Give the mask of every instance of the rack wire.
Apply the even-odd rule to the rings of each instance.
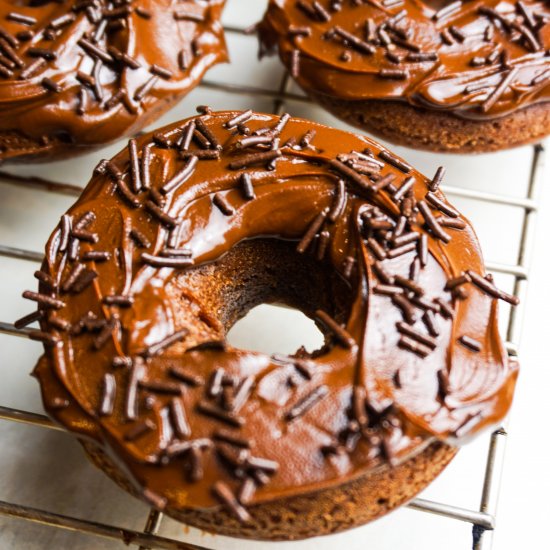
[[[546,154],[544,145],[538,144],[534,146],[527,191],[524,197],[515,197],[445,185],[441,186],[446,195],[497,205],[517,207],[523,211],[517,260],[513,263],[485,262],[489,271],[510,275],[514,278],[513,295],[525,297],[535,233],[535,220],[539,204],[538,200]],[[128,545],[138,546],[140,550],[159,549],[210,550],[205,547],[158,535],[164,514],[152,508],[142,531],[130,530],[119,526],[101,523],[0,500],[0,515],[21,519],[54,527],[122,542]],[[472,524],[473,550],[489,550],[492,545],[492,535],[495,528],[498,497],[507,433],[503,426],[491,433],[486,460],[479,509],[469,509],[430,500],[417,498],[405,505],[414,510],[437,515]],[[205,79],[199,87],[231,94],[247,95],[257,98],[265,98],[273,101],[273,113],[281,114],[288,102],[309,102],[308,98],[290,91],[290,77],[285,71],[278,87],[274,89],[224,83]],[[18,185],[58,194],[78,197],[82,190],[76,186],[35,177],[23,177],[0,171],[0,183]],[[0,420],[26,424],[48,429],[65,431],[44,415],[0,405]],[[523,305],[511,309],[506,330],[506,349],[511,357],[517,357],[523,317]],[[43,253],[0,244],[0,256],[35,263],[42,261]],[[30,329],[18,329],[10,322],[0,321],[0,333],[28,339]],[[248,35],[245,29],[225,25],[225,30],[227,34]]]

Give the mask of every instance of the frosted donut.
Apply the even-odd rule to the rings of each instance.
[[[101,162],[81,197],[62,218],[47,244],[38,293],[26,291],[25,296],[37,302],[41,329],[29,333],[45,343],[45,352],[36,369],[46,409],[54,419],[81,439],[93,460],[126,489],[183,522],[223,534],[262,539],[295,539],[342,530],[368,522],[409,500],[443,469],[462,441],[502,419],[510,405],[518,367],[508,359],[497,329],[497,300],[518,301],[496,287],[486,272],[473,228],[439,191],[443,169],[431,180],[372,140],[300,119],[247,112],[208,112],[132,141],[113,160]],[[230,347],[225,337],[230,327],[253,307],[264,302],[287,303],[314,319],[325,336],[325,344],[317,352],[275,356]]]

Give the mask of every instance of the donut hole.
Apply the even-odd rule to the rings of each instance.
[[[352,300],[352,289],[348,282],[344,280],[328,262],[319,262],[309,255],[296,253],[296,242],[262,238],[241,242],[215,262],[182,272],[175,280],[172,306],[177,317],[181,317],[182,326],[193,326],[193,334],[187,341],[189,345],[197,345],[213,340],[226,340],[231,331],[231,340],[240,330],[236,324],[257,307],[276,304],[286,306],[295,311],[287,311],[285,315],[268,316],[261,310],[264,325],[255,326],[256,341],[252,334],[245,339],[235,340],[249,348],[258,351],[287,353],[295,351],[286,349],[262,349],[265,339],[261,337],[262,331],[278,332],[278,337],[270,342],[281,343],[285,341],[284,334],[295,333],[305,325],[302,315],[314,320],[316,309],[323,309],[339,322],[345,323],[348,317]],[[312,330],[313,320],[306,331],[314,337],[307,339],[307,347],[317,347],[313,354],[321,354],[326,336],[324,327],[316,324],[318,331]]]
[[[253,308],[228,331],[227,338],[228,343],[233,347],[261,352],[268,354],[279,353],[291,355],[301,348],[310,353],[324,345],[324,336],[313,320],[297,309],[268,304],[262,304]]]

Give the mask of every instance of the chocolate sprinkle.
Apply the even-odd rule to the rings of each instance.
[[[51,79],[46,77],[44,78],[43,78],[41,82],[42,86],[48,90],[56,93],[60,93],[62,91],[62,87],[57,83]]]
[[[257,488],[256,483],[252,478],[248,477],[241,483],[237,497],[240,503],[244,505],[250,504],[253,498]]]
[[[244,422],[241,418],[233,414],[223,410],[211,403],[206,401],[200,401],[197,406],[197,411],[205,415],[212,417],[225,423],[231,426],[239,428],[243,426]]]
[[[431,229],[435,236],[445,242],[449,242],[451,238],[442,228],[439,223],[436,219],[427,205],[422,200],[417,203],[418,208],[423,216],[427,226]]]
[[[140,202],[136,195],[132,193],[126,184],[122,179],[118,179],[116,183],[116,188],[120,195],[125,199],[128,204],[134,208],[140,207]]]
[[[291,421],[304,415],[321,400],[328,395],[329,391],[327,386],[322,385],[316,388],[302,398],[286,413],[285,418],[287,421]]]
[[[374,293],[381,295],[392,296],[396,294],[404,294],[404,289],[400,287],[392,285],[377,284],[373,289]]]
[[[380,69],[378,73],[377,73],[380,78],[394,80],[405,80],[409,77],[409,73],[405,70],[395,69]]]
[[[431,349],[427,346],[408,336],[403,335],[398,342],[398,346],[413,352],[423,358],[427,357],[431,353]]]
[[[442,212],[448,216],[455,218],[459,218],[459,212],[444,202],[432,192],[428,192],[425,197],[428,202]]]
[[[75,264],[73,268],[62,285],[61,287],[62,291],[67,292],[71,290],[78,279],[86,269],[83,264]]]
[[[157,509],[163,511],[166,506],[167,500],[148,489],[144,489],[143,493],[143,497],[151,504]]]
[[[98,273],[94,270],[86,268],[81,273],[76,280],[72,286],[71,291],[75,293],[81,292],[89,285],[98,277]]]
[[[251,119],[253,114],[252,110],[248,110],[244,111],[236,116],[225,123],[225,128],[232,129],[240,125],[245,123]]]
[[[92,261],[99,262],[108,261],[111,257],[109,252],[103,251],[87,251],[82,256],[82,261]]]
[[[345,40],[349,45],[359,52],[365,54],[372,54],[376,51],[375,47],[368,43],[362,40],[356,36],[348,32],[339,26],[335,26],[333,29],[335,33]]]
[[[114,408],[115,399],[116,391],[116,380],[113,374],[109,373],[105,373],[103,380],[103,387],[99,410],[98,413],[101,416],[108,416],[112,415]]]
[[[62,319],[59,317],[50,314],[48,320],[50,324],[51,325],[55,328],[64,332],[68,331],[71,327],[71,323],[70,323],[64,319]]]
[[[212,444],[211,440],[206,438],[197,439],[186,441],[177,441],[170,444],[167,448],[165,453],[168,458],[173,458],[187,453],[193,448],[201,450],[206,450],[211,448]]]
[[[45,287],[49,290],[55,290],[56,286],[55,282],[51,276],[44,272],[40,270],[38,270],[34,272],[34,277]]]
[[[280,157],[281,157],[282,153],[279,149],[270,151],[255,153],[245,156],[231,162],[228,166],[229,169],[234,170],[238,170],[259,164],[262,164],[270,162]]]
[[[234,394],[231,399],[228,405],[230,411],[234,413],[238,413],[242,408],[244,406],[250,395],[255,381],[253,376],[249,376],[244,378]]]
[[[183,403],[182,403],[181,399],[173,398],[170,403],[170,412],[172,423],[178,436],[184,438],[190,437],[191,433],[191,429],[188,422]]]
[[[145,145],[142,149],[141,161],[140,164],[141,178],[142,188],[149,189],[151,188],[150,175],[150,169],[152,153],[151,154],[151,149],[149,146]]]
[[[414,308],[409,301],[405,297],[395,293],[392,297],[392,302],[401,310],[403,317],[408,324],[414,324],[416,320],[416,314]]]
[[[55,346],[59,343],[59,339],[49,333],[38,330],[30,330],[27,334],[31,340],[40,341],[45,345],[50,347]]]
[[[217,481],[212,488],[212,495],[223,505],[242,523],[248,523],[251,519],[251,517],[247,510],[241,505],[230,488],[225,482]]]
[[[512,84],[513,79],[517,76],[519,70],[518,67],[514,67],[503,77],[501,81],[484,103],[482,104],[481,108],[483,112],[487,112],[491,109],[504,93],[508,87]]]
[[[134,95],[133,99],[136,101],[141,101],[152,89],[158,81],[158,76],[154,75],[148,79],[144,84],[137,89]]]
[[[335,223],[336,221],[342,213],[344,208],[346,199],[346,195],[345,184],[343,180],[339,179],[336,187],[334,200],[328,213],[327,218],[330,223]]]
[[[24,70],[21,71],[20,76],[21,80],[25,80],[33,76],[44,68],[47,64],[46,59],[40,58],[30,64],[26,66]]]
[[[93,344],[95,349],[98,350],[102,348],[108,341],[113,335],[114,331],[117,327],[116,317],[115,319],[114,315],[109,322],[104,323],[98,335],[94,339]]]
[[[444,227],[461,230],[466,228],[466,223],[461,219],[457,218],[453,218],[442,216],[435,218],[439,224]]]
[[[215,149],[221,149],[222,147],[215,135],[209,129],[201,118],[197,118],[195,121],[196,128],[208,141],[210,146]]]
[[[331,317],[327,313],[322,310],[318,309],[315,313],[316,318],[328,329],[331,331],[340,344],[346,348],[351,348],[355,345],[355,341],[351,335]]]
[[[192,175],[198,162],[198,157],[193,155],[188,157],[186,162],[183,168],[178,172],[165,184],[161,188],[161,192],[165,194],[169,193],[181,185],[187,179]]]
[[[225,442],[240,448],[249,449],[251,446],[251,441],[233,433],[225,430],[218,429],[214,432],[213,439]]]
[[[202,463],[202,455],[199,449],[193,446],[192,446],[189,452],[188,457],[189,464],[190,466],[188,476],[188,480],[192,483],[198,482],[203,478],[204,474]]]
[[[417,248],[416,242],[412,242],[396,248],[394,248],[388,251],[387,255],[386,255],[388,259],[393,259],[413,251]]]
[[[125,415],[128,420],[135,420],[138,416],[138,397],[137,393],[138,389],[138,385],[142,375],[142,362],[136,361],[131,367],[126,396],[125,407]]]
[[[225,196],[219,193],[215,193],[212,198],[213,204],[226,216],[232,216],[235,212],[234,208],[230,205]]]
[[[441,309],[441,313],[444,317],[449,318],[449,319],[454,317],[454,310],[450,304],[449,304],[445,301],[439,298],[436,298],[435,301],[440,307]]]
[[[435,337],[439,336],[440,333],[437,327],[436,322],[435,315],[433,311],[427,310],[422,317],[422,320],[428,331],[431,336]]]
[[[131,177],[133,186],[133,192],[138,194],[142,187],[141,178],[140,163],[137,148],[137,143],[135,139],[129,139],[128,146],[130,158]]]
[[[150,242],[147,238],[142,232],[135,228],[133,228],[130,232],[130,237],[135,241],[137,245],[143,248],[147,248],[151,247],[151,243]]]
[[[118,368],[128,368],[132,367],[133,363],[133,361],[130,357],[124,356],[113,357],[113,367]]]
[[[24,291],[22,295],[23,298],[31,300],[37,302],[39,306],[45,309],[60,309],[64,307],[65,303],[60,300],[44,294],[38,293],[31,291]]]
[[[495,298],[499,298],[504,300],[516,306],[519,302],[518,298],[500,291],[493,283],[475,272],[470,270],[466,272],[471,279],[474,284],[483,291],[489,295]]]
[[[177,221],[157,206],[154,202],[150,201],[145,201],[145,208],[156,218],[165,226],[168,228],[173,228],[177,226]]]
[[[405,173],[409,173],[412,169],[412,167],[403,161],[399,159],[387,151],[383,150],[379,153],[379,157],[399,170]]]
[[[458,340],[460,343],[469,349],[475,352],[477,352],[481,351],[482,347],[481,343],[474,339],[466,335],[462,335]]]
[[[315,236],[319,230],[322,226],[327,216],[327,210],[323,210],[317,215],[311,223],[306,232],[298,244],[297,249],[297,253],[303,254],[307,249],[313,240]]]
[[[186,328],[179,330],[168,336],[164,338],[155,344],[151,345],[145,352],[146,357],[152,357],[160,353],[175,343],[179,342],[184,339],[185,339],[189,332]]]
[[[14,325],[16,329],[20,329],[25,327],[43,318],[43,312],[39,311],[36,311],[22,317],[16,321],[15,321]]]
[[[242,173],[239,179],[243,195],[246,200],[252,200],[256,197],[250,174],[246,173]]]
[[[350,168],[340,161],[336,159],[332,159],[329,163],[331,167],[344,176],[358,185],[363,189],[370,190],[371,186],[370,182],[365,178],[354,170]]]
[[[37,19],[33,17],[14,12],[7,13],[6,19],[19,23],[31,26],[35,25],[37,23]]]
[[[190,372],[182,367],[172,366],[169,371],[172,376],[183,382],[187,384],[195,387],[204,385],[204,379],[200,376],[191,372]]]
[[[366,410],[366,389],[362,386],[354,386],[352,394],[352,406],[353,418],[358,422],[359,426],[367,426],[368,422],[368,416]]]
[[[181,395],[183,390],[182,386],[177,383],[157,380],[153,380],[147,381],[141,380],[139,383],[139,387],[150,392],[155,393],[173,395],[177,396]]]
[[[432,180],[428,185],[430,191],[433,193],[437,191],[444,177],[446,170],[444,167],[440,166],[437,170]]]
[[[437,341],[434,337],[429,335],[423,334],[419,332],[409,325],[402,322],[398,322],[396,326],[399,332],[410,337],[411,338],[432,349],[433,351],[437,346]]]
[[[216,368],[212,373],[209,382],[208,386],[207,391],[208,396],[212,397],[216,397],[221,394],[223,379],[224,381],[225,372],[223,368]]]
[[[48,406],[55,410],[61,410],[65,409],[70,406],[70,402],[66,399],[65,399],[58,397],[54,397],[48,404]]]

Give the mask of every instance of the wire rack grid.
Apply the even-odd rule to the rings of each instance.
[[[545,149],[542,143],[534,146],[526,194],[522,198],[452,186],[441,186],[447,195],[500,206],[514,207],[521,210],[522,216],[520,240],[516,263],[486,262],[487,270],[513,277],[513,294],[524,298],[529,277],[530,258],[535,234],[535,220],[538,208],[538,200],[545,158]],[[144,528],[140,531],[52,512],[48,510],[15,504],[0,499],[0,515],[16,518],[108,539],[121,541],[126,544],[137,546],[142,550],[155,548],[193,550],[208,550],[208,548],[172,538],[157,535],[164,515],[157,510],[151,509]],[[507,432],[503,426],[490,435],[479,508],[471,509],[419,498],[413,500],[407,506],[412,509],[441,516],[472,524],[473,550],[489,550],[492,545],[492,533],[495,527],[498,496]],[[259,97],[272,101],[272,111],[281,115],[289,101],[296,102],[308,102],[307,97],[291,91],[291,80],[285,71],[278,85],[272,89],[214,81],[206,79],[201,83],[200,87],[225,93]],[[22,177],[0,171],[0,183],[20,185],[62,195],[77,196],[82,192],[80,187],[36,177],[32,178]],[[0,419],[55,430],[62,430],[45,415],[0,405]],[[521,305],[510,311],[506,329],[506,347],[510,356],[516,357],[522,328],[523,307]],[[41,262],[43,253],[6,245],[0,243],[0,256],[30,262]],[[28,339],[28,329],[17,329],[9,321],[0,321],[0,333]],[[246,29],[225,25],[226,34],[243,36],[247,35]]]

